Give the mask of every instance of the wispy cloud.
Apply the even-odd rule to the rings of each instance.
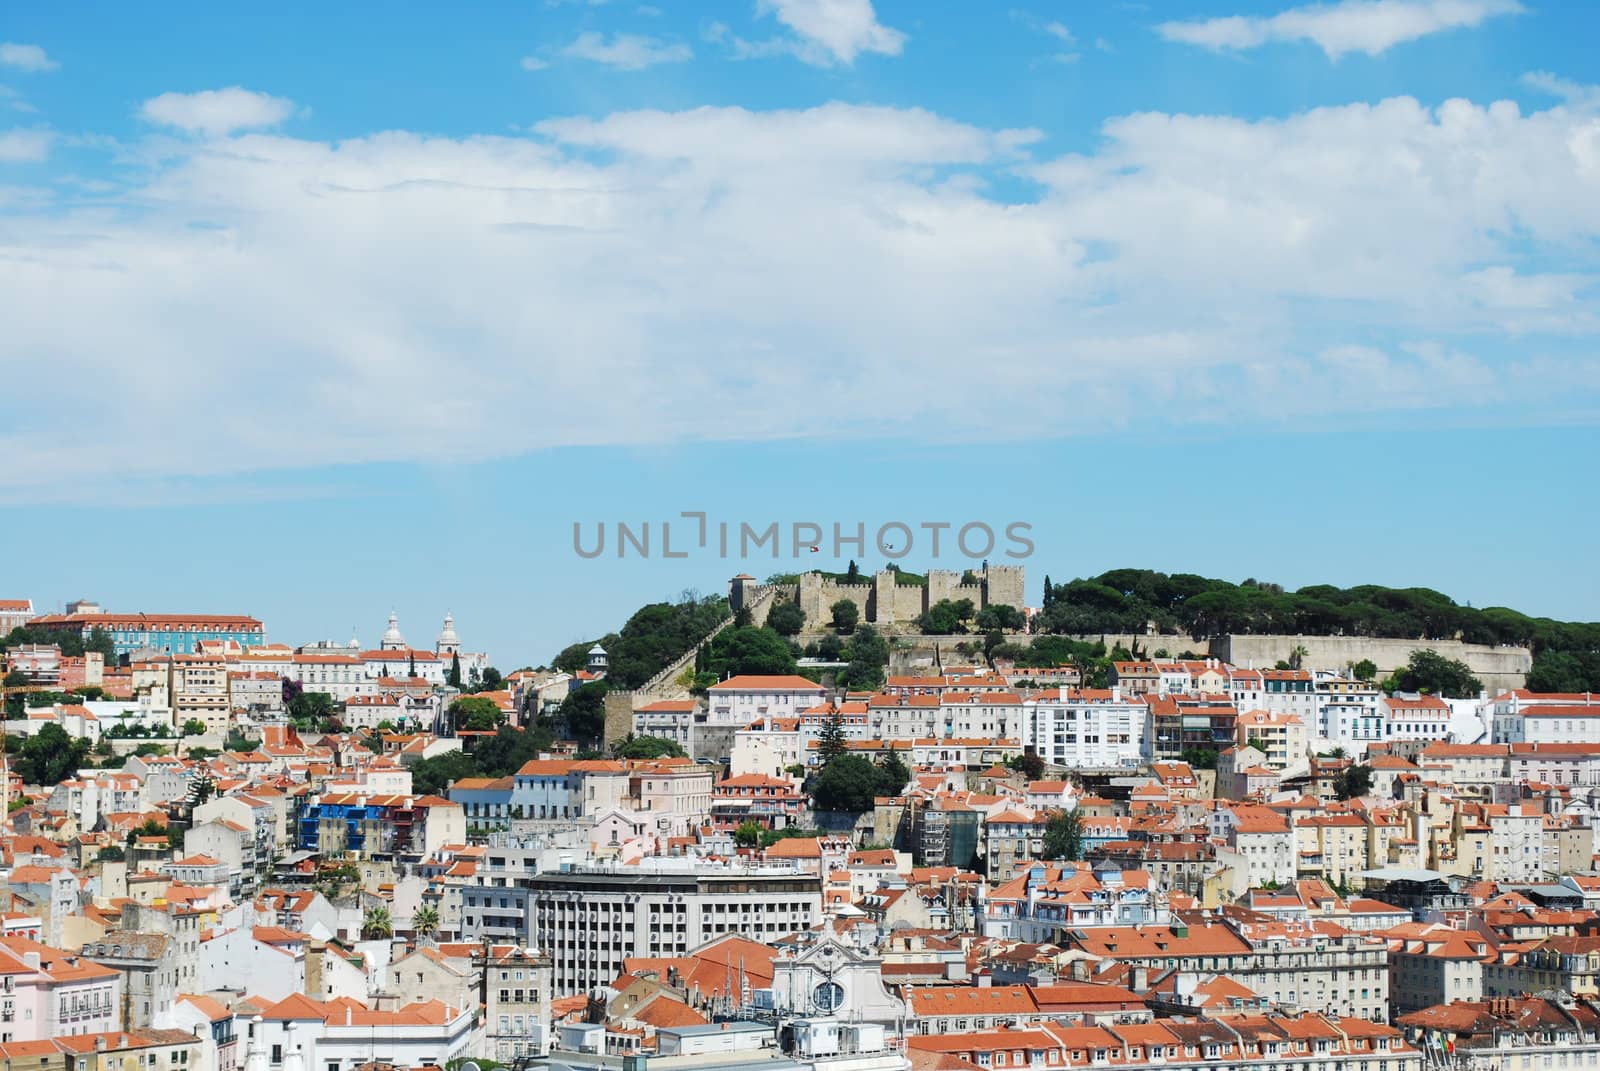
[[[29,73],[56,70],[60,65],[49,58],[45,50],[38,45],[7,42],[0,42],[0,65]]]
[[[239,130],[267,128],[278,125],[293,113],[294,105],[290,100],[236,87],[188,93],[167,92],[144,102],[139,111],[140,117],[150,122],[209,137],[224,136]]]
[[[1070,28],[1060,21],[1043,18],[1031,12],[1020,9],[1012,9],[1009,14],[1013,20],[1027,27],[1034,32],[1053,39],[1057,44],[1057,50],[1050,57],[1053,61],[1065,63],[1075,62],[1081,57],[1077,49],[1078,40]]]
[[[54,139],[53,133],[45,130],[28,130],[14,129],[0,132],[0,163],[19,163],[38,162],[47,158]]]
[[[1600,87],[1580,84],[1547,71],[1533,71],[1525,74],[1522,78],[1523,84],[1534,90],[1556,97],[1570,104],[1580,107],[1591,108],[1600,107]]]
[[[1163,22],[1156,29],[1167,40],[1219,50],[1245,50],[1273,43],[1307,41],[1315,43],[1332,60],[1355,51],[1374,57],[1397,45],[1453,29],[1472,28],[1493,17],[1519,13],[1525,10],[1518,0],[1342,0],[1329,4],[1315,4],[1292,8],[1272,16],[1230,16],[1199,20]]]
[[[609,37],[597,32],[584,32],[562,50],[563,55],[596,63],[622,70],[638,70],[660,64],[685,62],[693,57],[692,49],[685,43],[668,41],[645,35],[619,33]]]
[[[520,62],[521,68],[526,71],[537,71],[545,69],[549,66],[548,62],[538,57],[531,55],[523,57]]]

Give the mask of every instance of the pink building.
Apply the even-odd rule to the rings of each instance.
[[[118,1030],[122,983],[121,974],[114,969],[19,936],[0,936],[0,1041],[27,1041]]]

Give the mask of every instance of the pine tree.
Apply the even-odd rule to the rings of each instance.
[[[415,652],[413,651],[408,654],[408,678],[414,679],[416,676]]]
[[[856,584],[860,583],[860,571],[855,560],[851,559],[848,564],[845,579],[845,584]]]
[[[1052,584],[1049,576],[1047,573],[1044,578],[1043,607],[1048,607],[1052,605],[1054,598]]]
[[[460,662],[458,653],[453,653],[452,658],[452,662],[447,679],[449,684],[454,687],[460,688],[462,683]]]
[[[819,735],[819,755],[824,766],[833,759],[845,753],[847,749],[845,739],[843,715],[835,705],[831,708],[827,719]]]

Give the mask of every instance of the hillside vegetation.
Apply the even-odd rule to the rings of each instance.
[[[1289,592],[1275,584],[1248,579],[1240,583],[1198,576],[1128,568],[1054,585],[1046,576],[1043,608],[1034,628],[1053,634],[1141,633],[1152,625],[1159,633],[1200,638],[1224,634],[1293,634],[1429,640],[1458,639],[1472,644],[1528,646],[1535,656],[1528,686],[1536,691],[1600,691],[1600,623],[1577,623],[1530,616],[1505,607],[1476,608],[1462,605],[1434,589],[1314,585]]]

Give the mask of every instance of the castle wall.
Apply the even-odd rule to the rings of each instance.
[[[788,588],[790,598],[794,598],[805,612],[807,630],[824,630],[831,619],[831,606],[842,598],[855,602],[863,622],[878,625],[908,626],[929,607],[943,599],[954,601],[969,599],[979,609],[1000,603],[1021,609],[1024,604],[1024,568],[1020,566],[992,566],[978,572],[979,582],[962,584],[963,570],[929,570],[925,587],[897,584],[895,572],[885,569],[874,574],[869,584],[845,585],[811,572],[800,575],[797,585]],[[750,596],[767,588],[749,587]]]
[[[1531,652],[1525,648],[1469,644],[1453,640],[1428,640],[1238,634],[1219,637],[1211,643],[1211,654],[1235,665],[1269,669],[1297,646],[1304,646],[1308,653],[1302,661],[1307,668],[1345,669],[1348,665],[1365,660],[1373,661],[1382,677],[1407,663],[1416,650],[1433,650],[1446,658],[1459,660],[1466,664],[1491,692],[1523,687],[1532,662]],[[1146,647],[1160,646],[1149,636],[1143,641]]]

